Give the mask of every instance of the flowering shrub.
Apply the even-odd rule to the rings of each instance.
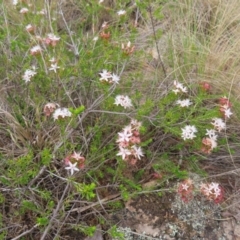
[[[208,200],[213,201],[216,203],[219,203],[223,201],[224,194],[224,190],[223,189],[219,184],[219,183],[212,182],[210,183],[202,183],[200,187],[200,191]]]
[[[1,71],[3,89],[1,109],[1,167],[0,182],[1,188],[0,201],[10,207],[9,213],[16,212],[17,220],[23,222],[16,225],[12,216],[2,216],[10,222],[1,228],[7,230],[15,224],[17,229],[2,238],[7,239],[17,239],[25,235],[12,236],[23,230],[22,226],[32,226],[25,231],[33,239],[43,239],[67,232],[71,227],[82,232],[90,221],[86,220],[83,227],[81,219],[74,222],[75,216],[71,214],[79,211],[80,219],[87,211],[90,220],[92,212],[87,209],[108,203],[104,212],[122,207],[122,200],[126,200],[134,194],[142,191],[143,183],[153,179],[154,184],[159,181],[163,187],[168,180],[186,179],[189,170],[203,171],[198,163],[202,154],[210,154],[223,144],[217,141],[229,130],[228,125],[231,120],[233,105],[229,98],[213,95],[215,85],[205,82],[198,83],[196,78],[190,79],[190,72],[181,72],[168,64],[164,60],[168,53],[149,51],[149,46],[142,48],[143,41],[149,44],[150,36],[139,38],[139,34],[146,26],[145,16],[149,16],[149,3],[144,1],[116,1],[112,4],[107,1],[101,0],[87,4],[83,1],[51,1],[14,0],[2,5],[3,20],[0,37],[3,44],[3,52],[0,56],[2,63]],[[221,203],[224,193],[219,183],[203,183],[200,188],[190,178],[179,184],[177,192],[183,201],[188,202],[199,193],[207,199],[216,203]],[[162,3],[156,5],[153,16],[152,27],[157,47],[161,29],[154,29],[154,24],[161,21]],[[24,211],[18,209],[16,202],[25,207]],[[130,125],[123,126],[127,119],[131,119]],[[20,197],[11,205],[15,196]],[[33,222],[25,224],[26,219]],[[154,66],[160,62],[161,67]],[[103,222],[107,221],[103,215]],[[59,225],[64,218],[64,223]]]
[[[121,156],[123,160],[128,162],[129,164],[134,165],[136,164],[137,160],[140,160],[144,155],[140,146],[138,146],[141,142],[139,130],[141,126],[141,122],[139,122],[136,120],[132,119],[130,125],[127,126],[123,128],[123,131],[118,133],[118,138],[116,142],[117,142],[119,147],[119,151],[116,156]]]
[[[177,191],[183,201],[186,202],[190,201],[193,197],[193,193],[194,187],[193,183],[191,179],[187,179],[185,180],[181,183],[179,184],[178,189]]]
[[[65,161],[65,165],[66,165],[68,166],[64,168],[71,171],[71,175],[73,175],[74,171],[79,171],[79,169],[83,169],[85,165],[85,159],[82,155],[81,157],[81,153],[76,153],[75,151],[74,153],[66,157],[64,161]]]
[[[194,195],[196,195],[196,193],[199,193],[203,195],[207,200],[212,201],[217,204],[217,203],[221,203],[223,201],[224,193],[223,189],[219,184],[219,183],[212,182],[210,183],[202,183],[198,189],[195,187],[193,182],[191,179],[187,179],[180,183],[179,183],[177,192],[182,200],[185,202],[187,202],[193,199]]]

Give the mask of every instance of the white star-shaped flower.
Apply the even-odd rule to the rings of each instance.
[[[217,140],[218,135],[216,135],[216,130],[212,129],[208,130],[210,129],[206,129],[207,133],[204,135],[206,135],[211,139],[215,141]]]
[[[15,7],[18,3],[18,0],[13,0],[12,3]]]
[[[181,135],[184,140],[188,139],[192,139],[196,137],[195,132],[196,134],[197,130],[195,126],[188,125],[183,128],[182,129],[182,135]]]
[[[139,130],[142,125],[143,124],[135,119],[131,119],[131,125],[134,130]]]
[[[182,190],[188,191],[189,185],[188,184],[182,183],[181,186]]]
[[[230,118],[230,116],[234,113],[232,113],[230,108],[226,108],[224,112],[225,116],[225,117]]]
[[[73,164],[69,161],[68,165],[69,163],[69,166],[64,168],[67,170],[70,170],[72,176],[74,173],[74,171],[79,171],[79,168],[76,167],[77,163],[77,162]]]
[[[142,151],[141,147],[136,147],[138,146],[134,145],[132,147],[132,153],[136,158],[141,159],[141,157],[145,156],[144,155]]]
[[[179,105],[182,107],[188,107],[193,103],[189,100],[191,99],[185,99],[183,100],[178,100],[177,103]]]
[[[127,108],[128,108],[132,107],[132,103],[130,98],[127,96],[121,95],[117,95],[115,99],[115,103],[113,104],[118,105],[120,105],[126,109]]]
[[[129,129],[124,129],[123,132],[120,132],[118,133],[119,137],[117,141],[118,142],[126,142],[124,141],[129,142],[130,140],[131,135],[132,137],[132,133],[127,130]]]
[[[111,81],[117,84],[119,83],[120,77],[118,75],[114,74],[112,74],[112,78]]]
[[[51,71],[54,71],[56,74],[57,70],[58,69],[61,67],[57,66],[57,63],[54,63],[50,65],[52,66],[48,69]]]
[[[181,91],[181,92],[186,93],[188,92],[187,88],[182,85],[182,84],[175,80],[174,83],[174,85],[176,89],[173,90],[175,93],[176,94]]]
[[[111,72],[110,72],[105,69],[103,69],[102,72],[98,73],[100,74],[100,81],[107,81],[108,82],[111,77],[112,79],[112,75]]]
[[[32,67],[32,69],[27,69],[22,77],[23,79],[26,83],[30,81],[32,77],[36,75],[37,73],[34,69],[36,68]]]
[[[226,123],[220,118],[213,118],[212,121],[212,123],[211,123],[215,128],[219,132],[224,129],[226,129]]]
[[[131,155],[131,151],[126,148],[120,147],[120,150],[117,154],[117,156],[122,156],[122,159],[125,160],[126,160],[126,156]]]
[[[119,16],[127,14],[126,13],[126,11],[124,10],[119,10],[117,13]]]

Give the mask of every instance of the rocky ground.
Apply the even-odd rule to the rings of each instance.
[[[224,210],[221,205],[216,204],[198,196],[186,203],[182,201],[176,193],[169,193],[169,192],[160,197],[157,193],[143,194],[131,199],[126,202],[124,209],[110,216],[112,223],[118,225],[118,231],[124,233],[125,240],[152,240],[154,239],[161,240],[240,240],[240,220],[239,222],[237,211],[239,207],[236,205]],[[93,237],[86,238],[86,240],[98,240],[109,239],[109,237],[103,236],[100,228]]]

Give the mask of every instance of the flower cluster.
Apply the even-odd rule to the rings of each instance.
[[[102,27],[101,25],[101,30],[99,34],[100,37],[105,40],[108,40],[110,37],[111,36],[110,31],[106,32],[106,31],[109,27],[109,26],[107,22],[103,22]]]
[[[200,187],[200,191],[208,200],[213,201],[216,203],[218,203],[222,201],[223,199],[224,192],[222,187],[217,183],[213,182],[209,183],[202,183]]]
[[[220,132],[225,129],[226,129],[226,123],[220,118],[213,118],[211,123],[218,132]]]
[[[27,32],[32,33],[34,33],[35,28],[32,24],[28,24],[25,28]]]
[[[53,116],[55,122],[55,120],[64,119],[66,117],[71,117],[72,115],[72,114],[69,110],[68,108],[58,108],[54,111]]]
[[[117,13],[117,15],[121,16],[126,14],[126,11],[124,10],[119,10]]]
[[[209,154],[211,153],[213,149],[217,147],[217,137],[218,139],[217,131],[220,132],[225,129],[226,129],[226,123],[220,118],[213,118],[211,124],[213,125],[214,129],[206,129],[206,135],[208,136],[202,139],[202,144],[201,151],[204,153]]]
[[[124,161],[126,161],[132,165],[135,165],[137,161],[141,159],[144,155],[142,150],[140,146],[138,146],[141,142],[139,130],[141,126],[141,122],[139,122],[136,120],[132,119],[130,125],[127,126],[123,128],[123,131],[118,133],[118,138],[116,142],[117,142],[119,147],[119,151],[116,156],[121,156]]]
[[[114,83],[118,84],[120,79],[120,77],[113,73],[113,74],[105,69],[103,69],[102,72],[99,73],[100,77],[99,81],[100,80],[102,82],[103,82],[112,83],[110,84]]]
[[[188,107],[193,104],[192,103],[190,100],[191,99],[185,99],[183,100],[177,100],[176,104],[181,106],[182,107]]]
[[[203,138],[202,140],[202,144],[201,151],[204,153],[209,154],[211,153],[213,149],[217,147],[217,139],[218,135],[217,135],[215,130],[213,129],[206,129],[207,132],[206,133],[207,137]]]
[[[46,38],[42,38],[41,36],[35,36],[36,41],[40,42],[39,43],[38,45],[33,46],[30,50],[30,54],[32,55],[36,55],[40,54],[43,50],[43,49],[40,45],[41,43],[47,45],[52,45],[50,46],[55,47],[59,41],[60,39],[61,38],[54,35],[55,34],[49,33]],[[34,33],[35,27],[30,24],[29,23],[26,27],[26,30],[31,33]]]
[[[174,83],[174,87],[173,92],[176,94],[180,92],[185,93],[189,92],[188,91],[187,88],[183,86],[184,85],[175,80]]]
[[[182,129],[182,133],[181,138],[182,136],[183,140],[192,139],[196,137],[195,132],[196,134],[197,130],[195,126],[191,125],[187,125],[183,128]]]
[[[60,37],[58,37],[52,33],[48,33],[50,34],[47,34],[47,37],[42,39],[45,44],[48,45],[52,45],[50,46],[55,47],[60,40]]]
[[[55,110],[57,106],[57,104],[53,103],[48,103],[44,106],[43,110],[43,114],[44,112],[45,116],[49,117]]]
[[[66,165],[68,166],[64,168],[67,170],[70,170],[71,174],[72,175],[73,175],[74,171],[79,171],[79,170],[84,168],[85,164],[85,159],[82,155],[81,157],[81,153],[78,153],[74,152],[74,153],[68,156],[64,159],[65,165]]]
[[[128,96],[121,95],[117,95],[115,99],[115,100],[114,104],[116,105],[120,105],[126,109],[127,108],[129,108],[133,106],[131,100]]]
[[[201,82],[200,85],[201,89],[206,92],[210,92],[212,88],[212,87],[209,83],[204,81],[205,82]]]
[[[35,70],[36,70],[36,67],[34,66],[32,66],[32,69],[28,69],[25,71],[23,76],[22,77],[23,79],[26,83],[31,81],[31,78],[35,76],[37,73]]]
[[[208,154],[210,154],[213,150],[213,149],[217,147],[217,140],[218,136],[216,133],[217,131],[220,132],[225,129],[226,129],[226,122],[221,118],[213,118],[211,124],[213,125],[214,129],[206,129],[206,137],[202,138],[202,141],[201,152]],[[232,105],[229,100],[225,97],[221,97],[218,101],[220,105],[220,112],[225,120],[231,116],[232,114],[231,109]],[[182,131],[181,136],[183,140],[192,139],[196,137],[195,133],[197,132],[196,126],[188,125],[183,128],[181,128]],[[182,85],[182,84],[175,80],[174,83],[174,88],[173,90],[176,94],[180,92],[184,93],[188,93],[187,88]],[[192,103],[189,99],[185,99],[181,100],[176,100],[176,104],[181,106],[182,107],[188,107],[193,104]],[[203,89],[204,91],[208,91],[210,90],[210,86],[208,83],[204,82],[199,84]]]
[[[56,74],[58,68],[59,69],[61,68],[56,64],[58,63],[51,63],[51,67],[49,69],[50,71],[54,71]]]
[[[18,4],[18,0],[12,0],[12,4],[16,6]]]
[[[135,46],[131,46],[131,42],[129,40],[128,43],[125,45],[123,42],[121,48],[124,54],[129,55],[133,53],[135,49]]]
[[[187,179],[185,180],[181,183],[178,185],[178,189],[177,191],[183,201],[186,202],[190,201],[193,197],[193,191],[194,187],[193,183],[191,179]]]
[[[224,193],[223,189],[218,183],[212,182],[210,183],[202,183],[202,184],[196,188],[200,190],[195,192],[200,192],[201,194],[207,198],[207,200],[213,201],[216,203],[220,203],[223,199]],[[177,191],[180,197],[184,202],[188,202],[189,201],[193,198],[194,194],[194,190],[198,185],[197,183],[195,187],[191,179],[187,179],[180,183],[179,183]]]
[[[42,51],[42,49],[40,45],[36,45],[30,49],[30,54],[34,56],[35,55],[37,55],[41,53]]]
[[[208,136],[202,139],[202,144],[201,151],[204,153],[210,154],[211,153],[213,149],[217,147],[217,140],[218,134],[217,136],[216,131],[219,132],[226,129],[226,122],[221,118],[213,118],[211,124],[213,125],[214,129],[206,130],[207,131],[206,135]],[[220,113],[223,115],[224,119],[229,118],[232,114],[231,109],[232,105],[226,97],[223,97],[219,99],[220,109]]]
[[[223,97],[219,99],[220,108],[219,109],[220,112],[224,118],[230,118],[230,117],[233,113],[231,111],[232,104],[231,103],[226,97]]]
[[[63,108],[59,107],[59,105],[55,103],[48,103],[44,105],[43,111],[44,115],[48,117],[52,115],[53,115],[54,122],[56,120],[63,119],[67,117],[71,117],[72,115],[72,114],[69,110],[68,108]],[[57,107],[58,105],[58,109]]]

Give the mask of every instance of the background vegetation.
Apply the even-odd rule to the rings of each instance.
[[[0,239],[81,239],[94,234],[97,225],[101,225],[106,239],[122,239],[122,235],[117,232],[117,225],[108,217],[124,207],[124,202],[137,195],[158,190],[159,197],[166,192],[179,193],[177,185],[195,174],[199,176],[198,182],[218,182],[224,190],[224,198],[218,206],[223,209],[235,204],[239,191],[239,118],[240,114],[239,99],[240,82],[239,77],[240,2],[236,0],[217,1],[204,0],[106,1],[55,0],[49,1],[37,1],[25,0],[12,2],[3,0],[0,9],[0,52],[1,99],[0,104],[0,207]],[[141,147],[143,154],[132,161],[128,158],[121,157],[118,138],[123,130],[134,119],[141,123],[136,136],[141,136],[137,147]],[[210,148],[208,154],[203,149],[203,140],[206,136],[206,129],[213,129],[213,118],[220,118],[227,127],[218,133],[217,147]],[[183,140],[183,130],[186,125],[196,126],[196,137]],[[71,174],[68,160],[73,164],[81,161],[72,157],[74,153],[82,157],[81,165],[75,165],[75,171]],[[129,96],[128,106],[116,102],[117,95]],[[60,116],[52,112],[56,108],[65,108],[69,115]],[[220,108],[225,104],[233,113],[228,119]],[[183,107],[176,102],[189,98],[191,105]],[[151,181],[154,183],[146,189],[145,184]],[[111,77],[104,78],[104,69]],[[54,104],[52,109],[45,105],[49,103]],[[176,87],[179,83],[186,90]],[[119,77],[120,81],[114,81],[114,77]],[[194,195],[201,194],[197,189]],[[180,89],[179,93],[175,94],[176,89]]]

